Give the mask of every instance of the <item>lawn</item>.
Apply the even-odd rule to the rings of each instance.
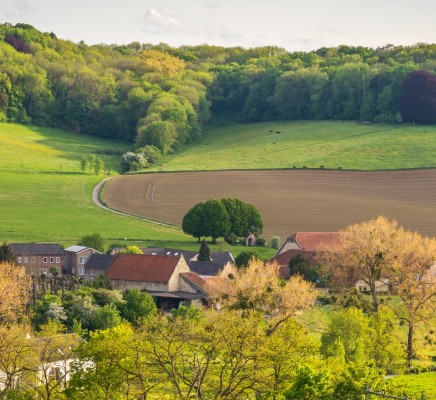
[[[206,130],[200,143],[182,147],[179,152],[167,157],[166,163],[161,170],[172,171],[238,169],[270,169],[298,167],[317,168],[321,166],[330,169],[338,168],[364,170],[422,168],[436,167],[436,126],[429,126],[381,124],[364,124],[356,122],[324,121],[298,121],[296,122],[267,122],[252,124],[242,124],[211,128]]]
[[[393,378],[397,383],[405,384],[410,388],[411,394],[415,395],[415,398],[420,399],[421,392],[425,394],[425,400],[436,400],[436,372],[427,372],[425,373],[413,374],[407,375],[403,375]]]

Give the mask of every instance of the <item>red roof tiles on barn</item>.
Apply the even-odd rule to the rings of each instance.
[[[169,281],[182,255],[178,256],[167,256],[136,254],[129,254],[117,253],[114,258],[105,275],[110,279],[117,280],[133,281],[148,282],[165,283]]]

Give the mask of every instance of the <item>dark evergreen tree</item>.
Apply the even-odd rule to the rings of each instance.
[[[15,260],[15,256],[13,252],[12,248],[9,243],[4,242],[3,245],[0,246],[0,262],[6,261],[10,262],[14,262]]]
[[[314,282],[317,280],[318,276],[315,269],[311,268],[307,259],[305,259],[301,253],[298,253],[290,259],[289,264],[290,275],[300,275],[306,280]]]
[[[210,249],[205,240],[204,238],[201,242],[201,245],[199,251],[198,257],[198,261],[210,261]]]

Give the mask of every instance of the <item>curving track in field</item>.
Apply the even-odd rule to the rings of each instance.
[[[333,231],[343,228],[351,223],[358,222],[382,215],[397,219],[399,223],[408,229],[415,230],[427,235],[436,236],[436,169],[420,170],[362,172],[352,171],[328,171],[292,170],[189,172],[179,173],[159,173],[117,176],[107,183],[104,193],[104,201],[111,209],[164,223],[180,225],[184,215],[194,204],[211,198],[236,197],[253,204],[258,208],[264,220],[264,232],[267,237],[275,235],[283,238],[296,231]]]

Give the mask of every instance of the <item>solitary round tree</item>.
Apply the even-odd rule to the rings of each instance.
[[[211,237],[214,243],[218,237],[225,237],[230,235],[234,235],[239,237],[246,236],[251,233],[258,235],[262,234],[263,227],[263,223],[260,215],[257,209],[252,205],[244,202],[238,199],[228,198],[219,200],[217,199],[211,199],[204,203],[199,203],[193,206],[187,213],[183,219],[182,228],[184,232],[198,238],[199,242],[201,237]]]

